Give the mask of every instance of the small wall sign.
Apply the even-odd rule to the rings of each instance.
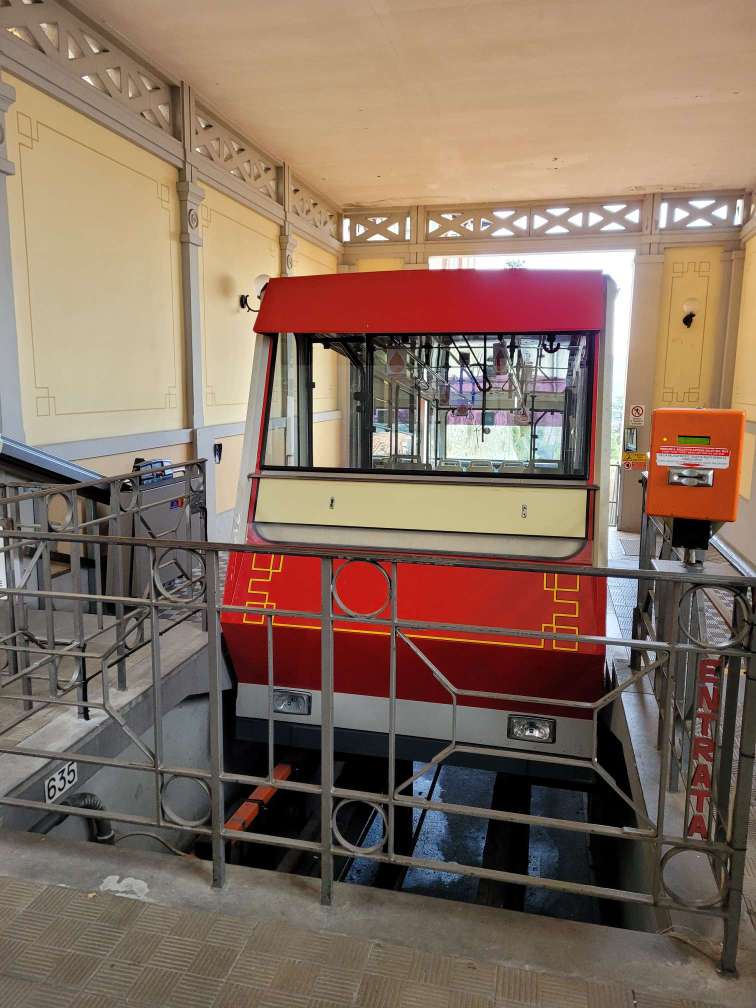
[[[645,406],[641,404],[635,404],[630,406],[628,413],[628,425],[632,427],[643,427],[645,424]]]

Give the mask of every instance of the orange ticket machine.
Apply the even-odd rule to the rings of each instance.
[[[736,519],[746,414],[738,410],[719,409],[659,408],[653,411],[651,431],[650,458],[646,499],[646,509],[650,515],[672,519],[672,545],[690,549],[706,549],[713,527]]]

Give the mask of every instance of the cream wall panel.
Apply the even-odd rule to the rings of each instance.
[[[168,445],[157,448],[145,449],[138,449],[131,452],[121,453],[98,457],[77,459],[78,464],[90,468],[104,476],[111,477],[130,472],[135,458],[139,457],[152,460],[159,459],[167,459],[179,463],[188,461],[192,456],[192,446],[186,442],[174,445]]]
[[[13,267],[24,419],[29,442],[44,443],[184,427],[184,391],[176,169],[20,81],[9,77],[18,94],[7,121],[9,156],[17,168],[8,185]]]
[[[205,421],[209,425],[245,420],[254,345],[253,327],[256,315],[239,307],[239,295],[251,292],[253,279],[260,274],[277,275],[279,262],[278,225],[211,188],[204,186],[206,195],[200,209],[203,244],[200,251],[201,301]]]
[[[746,411],[747,420],[741,476],[738,515],[736,522],[724,526],[719,534],[729,544],[745,556],[752,565],[756,566],[756,495],[753,490],[756,477],[756,237],[752,237],[746,244],[739,316],[736,359],[732,395],[732,407]]]
[[[659,319],[656,376],[654,402],[656,406],[710,406],[718,404],[721,349],[719,344],[720,314],[719,307],[722,284],[722,248],[718,246],[691,246],[667,249],[665,253],[661,309]],[[686,312],[684,303],[697,300],[696,315],[690,328],[683,326],[682,319]]]
[[[741,302],[732,403],[733,408],[744,409],[749,421],[756,422],[756,236],[747,243],[745,254],[741,298]]]
[[[320,412],[332,411],[338,408],[338,369],[339,355],[335,352],[316,345],[313,349],[313,412]]]
[[[210,460],[207,465],[213,465],[215,476],[216,504],[216,512],[221,513],[234,508],[236,501],[236,497],[240,472],[243,442],[243,434],[219,439],[223,446],[221,464],[215,464]]]
[[[316,245],[297,236],[295,240],[296,244],[294,251],[293,275],[304,276],[336,273],[338,268],[338,257]]]
[[[317,346],[313,350],[313,379],[315,386],[313,390],[313,408],[315,412],[330,411],[338,409],[338,381],[336,355]],[[338,266],[337,256],[297,236],[294,257],[293,275],[304,276],[336,273]]]
[[[400,258],[367,258],[356,261],[356,268],[357,272],[373,272],[395,270],[402,270],[404,266],[404,260]]]
[[[744,436],[743,457],[740,480],[740,496],[747,500],[751,500],[754,471],[754,466],[756,459],[756,434],[746,431]]]
[[[343,440],[342,435],[342,422],[340,418],[327,421],[321,421],[313,424],[313,466],[320,468],[343,468],[347,464],[342,451]]]
[[[305,478],[262,478],[255,517],[260,522],[370,528],[527,535],[581,538],[585,537],[587,492],[583,489],[476,485],[418,483],[376,482],[365,480],[324,480]]]

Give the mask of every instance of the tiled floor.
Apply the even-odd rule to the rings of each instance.
[[[710,1008],[712,1002],[680,1000],[614,983],[597,983],[528,969],[429,953],[385,942],[291,927],[287,924],[170,907],[109,895],[0,877],[0,1005],[6,1008],[123,1008],[136,1005],[164,1008],[471,1008]]]

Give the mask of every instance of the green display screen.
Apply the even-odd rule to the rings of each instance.
[[[680,445],[703,446],[709,446],[711,442],[710,436],[688,435],[678,435],[677,442]]]

